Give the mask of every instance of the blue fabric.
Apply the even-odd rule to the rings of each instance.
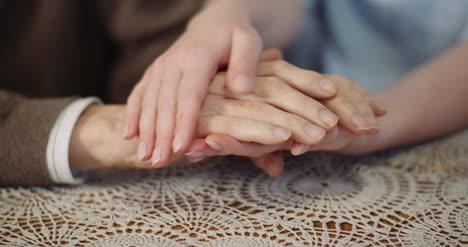
[[[322,72],[342,75],[362,83],[365,88],[372,92],[376,92],[386,87],[405,73],[419,65],[429,60],[459,42],[468,39],[468,0],[452,0],[448,1],[428,0],[329,0],[320,1],[303,0],[310,10],[310,14],[299,41],[294,45],[293,52],[289,57],[291,62],[307,69],[313,69],[317,67],[316,62],[310,63],[304,62],[304,58],[299,62],[297,54],[314,54],[319,57],[312,58],[308,61],[320,60],[323,70]],[[318,21],[316,17],[318,3],[323,5],[323,20],[318,28],[309,28]],[[306,50],[316,50],[319,46],[320,52],[309,52]],[[310,36],[322,38],[311,41]],[[321,44],[313,44],[319,40]],[[306,46],[307,42],[314,45]]]

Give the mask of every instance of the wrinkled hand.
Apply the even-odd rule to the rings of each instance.
[[[353,143],[353,139],[359,139],[362,143],[363,139],[369,138],[364,134],[374,134],[378,132],[379,127],[375,118],[382,115],[386,112],[367,91],[363,89],[359,83],[352,81],[340,76],[330,75],[322,75],[318,73],[297,68],[281,60],[270,59],[275,61],[263,62],[258,68],[257,76],[273,76],[280,78],[289,83],[295,88],[310,97],[323,98],[323,95],[317,95],[317,90],[313,90],[314,86],[318,86],[331,81],[333,86],[337,87],[337,95],[329,99],[319,100],[323,105],[337,114],[340,118],[339,123],[340,127],[334,129],[326,134],[324,138],[316,145],[309,145],[306,143],[294,142],[291,147],[291,152],[295,155],[299,155],[312,150],[330,150],[339,151],[349,154],[358,154],[366,151],[358,148],[354,148],[348,143]],[[269,154],[265,154],[266,147],[262,146],[251,146],[251,144],[236,141],[227,136],[211,135],[206,140],[211,147],[217,146],[219,150],[228,145],[235,145],[238,152],[262,154],[258,157],[253,159],[254,163],[261,168],[267,167],[270,175],[274,177],[279,176],[283,168],[284,164],[279,153]],[[223,90],[217,86],[218,94],[223,94],[233,98],[237,98],[245,100],[258,101],[259,99],[252,96],[237,96]],[[356,135],[365,135],[360,138]],[[216,87],[216,82],[211,87]],[[225,143],[222,146],[219,142]],[[271,96],[271,93],[265,93]]]
[[[130,168],[134,167],[147,168],[152,168],[151,161],[139,162],[136,152],[137,144],[137,139],[128,141],[121,138],[120,132],[124,116],[124,105],[92,105],[81,115],[73,131],[70,146],[70,160],[71,168],[79,170],[86,169],[119,168]],[[195,136],[201,138],[214,133],[221,136],[229,136],[238,140],[249,142],[253,146],[259,146],[263,144],[268,144],[264,150],[269,152],[281,148],[291,135],[291,131],[277,126],[268,122],[237,117],[248,114],[251,110],[247,107],[236,107],[243,104],[236,100],[226,99],[217,95],[209,95],[203,106],[201,117],[199,121],[204,123],[199,124]],[[206,152],[214,152],[203,139],[196,139],[191,145],[195,147],[203,147]],[[228,147],[224,149],[226,154],[245,155],[255,155],[252,153],[244,153],[243,150]],[[187,155],[195,159],[200,158],[199,152],[190,146]],[[214,111],[219,104],[231,109],[231,111]],[[171,162],[184,156],[175,154],[171,156],[167,162]]]

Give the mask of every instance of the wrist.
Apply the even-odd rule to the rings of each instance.
[[[70,168],[76,170],[111,169],[144,167],[148,168],[151,167],[150,161],[143,163],[138,160],[137,153],[137,148],[138,142],[137,138],[130,140],[126,140],[121,136],[125,107],[122,105],[92,105],[83,112],[76,124],[71,137],[69,153]],[[172,155],[171,162],[175,161],[183,157],[182,155]]]
[[[117,144],[112,142],[113,136],[118,136],[118,125],[121,125],[122,121],[123,107],[100,105],[90,105],[81,115],[76,124],[71,137],[69,151],[70,168],[77,170],[104,168],[109,168],[114,165],[111,158],[114,154],[110,153],[114,148],[110,147],[109,144]]]

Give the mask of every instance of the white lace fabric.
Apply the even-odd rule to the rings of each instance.
[[[89,184],[78,186],[0,188],[0,246],[249,246],[468,246],[468,130],[448,138],[396,152],[378,154],[362,159],[332,156],[318,153],[288,159],[285,172],[279,179],[272,179],[244,159],[229,157],[211,159],[199,164],[179,164],[160,170],[111,171],[94,173]]]

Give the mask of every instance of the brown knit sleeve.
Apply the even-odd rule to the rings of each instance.
[[[171,46],[174,41],[180,36],[190,18],[202,7],[204,0],[137,0],[133,1],[121,0],[101,0],[96,2],[105,27],[111,40],[115,43],[116,51],[116,60],[110,72],[110,76],[109,97],[112,103],[125,103],[126,99],[134,86],[139,80],[147,67],[160,55]]]
[[[49,175],[46,160],[46,151],[49,134],[58,116],[63,109],[76,98],[40,99],[30,99],[14,93],[0,90],[0,185],[45,185],[53,183]]]

